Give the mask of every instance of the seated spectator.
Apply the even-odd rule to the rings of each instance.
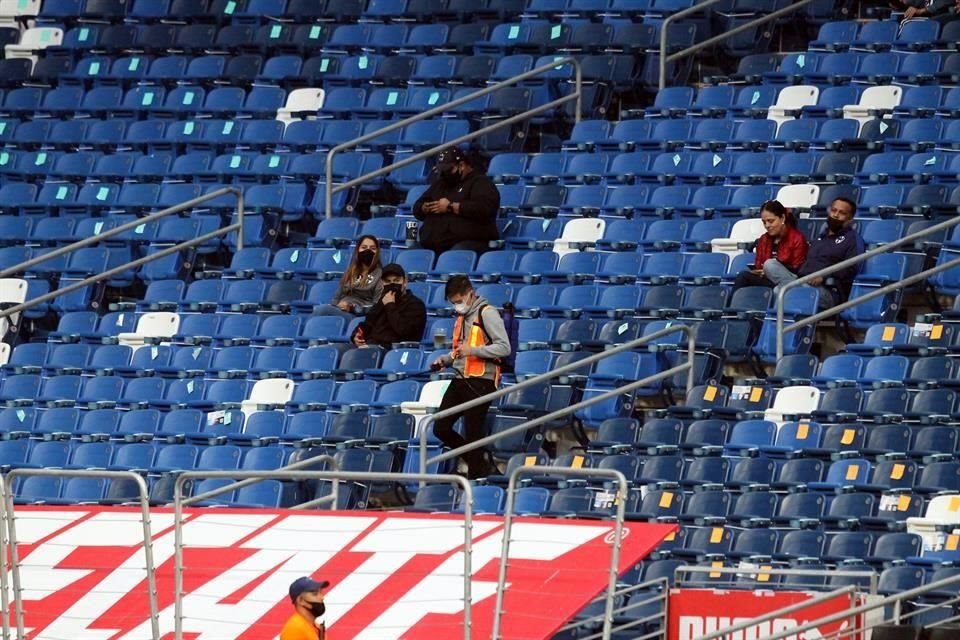
[[[934,19],[940,22],[948,22],[960,18],[960,0],[929,0],[929,2],[919,3],[915,1],[904,3],[908,5],[904,12],[904,20],[919,18],[929,18]]]
[[[762,204],[760,216],[766,231],[756,242],[755,252],[756,258],[752,269],[741,272],[735,280],[734,289],[749,286],[764,286],[773,287],[780,283],[773,278],[782,276],[784,269],[791,274],[797,273],[807,256],[808,246],[806,238],[797,228],[792,214],[777,200],[771,200]]]
[[[373,345],[383,345],[389,347],[398,342],[420,342],[426,323],[426,307],[423,301],[407,289],[407,281],[404,269],[398,264],[392,263],[385,266],[382,271],[383,294],[380,300],[368,311],[364,320],[356,329],[351,339],[356,346]]]
[[[438,253],[453,249],[473,250],[479,254],[487,250],[490,242],[499,238],[496,220],[500,205],[500,195],[495,183],[482,171],[477,169],[465,153],[454,146],[440,153],[435,168],[437,175],[435,180],[414,205],[413,214],[422,224],[420,230],[420,242],[423,247]]]
[[[852,228],[856,205],[852,200],[842,197],[834,200],[830,205],[825,230],[810,243],[805,260],[796,275],[784,267],[776,266],[764,272],[770,280],[779,285],[816,272],[861,254],[865,251],[864,242],[858,232]],[[855,265],[830,274],[833,285],[829,288],[824,278],[818,277],[810,281],[809,285],[819,287],[821,292],[819,302],[820,308],[828,308],[844,301],[849,297],[854,279],[859,271],[859,265]]]
[[[317,315],[338,315],[349,321],[355,317],[361,315],[381,297],[383,284],[381,277],[380,246],[378,239],[368,234],[360,237],[349,265],[342,276],[337,290],[331,304],[317,306],[313,312]]]

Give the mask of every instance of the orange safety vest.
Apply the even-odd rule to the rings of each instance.
[[[465,358],[464,371],[464,377],[483,377],[486,371],[487,362],[491,362],[495,367],[494,383],[498,385],[501,371],[498,361],[488,361],[482,358],[472,355]],[[476,320],[470,328],[467,345],[471,347],[481,347],[486,345],[485,332],[483,328],[481,314],[488,305],[484,305],[479,309]],[[456,351],[462,342],[464,316],[460,315],[456,319],[453,332],[453,349]]]

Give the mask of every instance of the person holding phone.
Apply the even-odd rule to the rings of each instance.
[[[453,249],[465,249],[481,253],[489,249],[489,241],[499,239],[496,220],[500,205],[500,194],[495,184],[484,172],[475,168],[466,154],[459,148],[453,147],[439,153],[434,170],[436,177],[431,185],[414,204],[413,214],[421,222],[420,235],[420,245],[437,253]]]
[[[318,305],[314,310],[314,315],[333,315],[342,317],[348,322],[359,315],[363,315],[368,308],[381,298],[383,287],[379,239],[370,235],[364,235],[359,238],[354,250],[352,258],[340,280],[339,285],[330,304]]]
[[[433,360],[432,367],[437,370],[451,366],[455,374],[442,399],[437,411],[444,411],[492,393],[499,385],[503,360],[510,356],[512,349],[509,335],[499,311],[478,294],[466,276],[458,275],[450,278],[445,285],[445,295],[456,316],[452,339],[452,351]],[[433,426],[434,434],[451,450],[476,441],[487,435],[486,418],[490,401],[436,421]],[[472,480],[484,477],[492,471],[483,448],[478,448],[460,455],[467,468],[467,477]],[[453,429],[455,422],[463,417],[463,436]]]
[[[755,247],[755,261],[751,268],[738,274],[734,284],[734,289],[750,286],[761,286],[774,287],[778,283],[779,277],[784,269],[793,274],[797,273],[807,257],[808,243],[802,232],[798,229],[791,213],[778,200],[769,200],[762,205],[760,217],[766,231],[757,239]]]

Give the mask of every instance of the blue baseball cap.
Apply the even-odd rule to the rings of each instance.
[[[306,592],[315,592],[326,588],[330,585],[329,581],[316,581],[308,576],[304,576],[295,580],[289,587],[289,593],[291,600],[295,602],[300,595]]]

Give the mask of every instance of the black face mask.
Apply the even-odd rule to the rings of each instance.
[[[358,253],[358,262],[362,265],[366,266],[370,266],[374,260],[375,252],[371,250],[363,250]]]
[[[445,171],[440,174],[440,180],[446,185],[451,186],[456,185],[459,181],[460,177],[453,168],[452,170]]]
[[[307,604],[311,614],[316,618],[323,616],[325,612],[325,602],[309,602]]]
[[[384,293],[393,292],[397,298],[402,294],[403,289],[401,284],[397,283],[385,284],[383,288]]]
[[[835,234],[839,233],[844,230],[846,224],[842,221],[834,218],[828,218],[826,223],[828,229],[831,233]]]

